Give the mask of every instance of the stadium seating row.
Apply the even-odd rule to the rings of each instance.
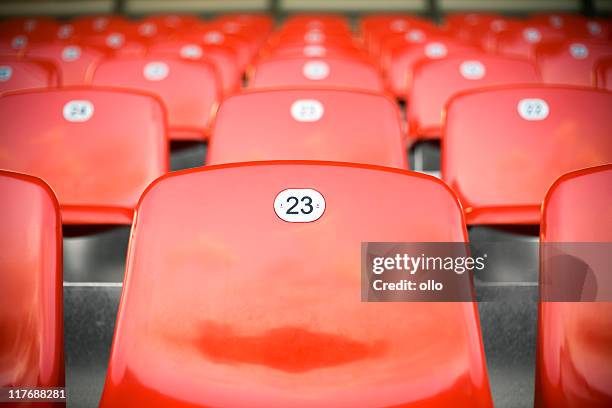
[[[148,405],[205,406],[347,406],[351,405],[492,406],[476,309],[474,303],[362,303],[353,294],[359,290],[359,242],[372,240],[465,242],[465,226],[457,199],[443,183],[426,175],[374,166],[320,162],[264,162],[213,166],[167,175],[151,185],[140,200],[131,239],[125,281],[102,406]],[[3,332],[12,334],[2,342],[2,385],[63,386],[61,264],[61,235],[59,206],[51,189],[41,179],[1,170],[0,176],[2,231],[0,238],[3,249],[1,284],[7,295],[0,298]],[[609,304],[540,303],[537,406],[603,406],[612,399],[606,379],[610,369],[605,340],[610,326],[591,317],[606,317]],[[612,164],[571,173],[560,178],[550,189],[544,205],[543,242],[571,241],[578,242],[609,241],[612,222],[609,213]],[[273,211],[272,204],[280,190],[298,186],[318,191],[325,204],[325,215],[314,223],[284,222]],[[600,341],[583,343],[582,331],[595,330]],[[564,354],[563,349],[576,346],[579,352]]]

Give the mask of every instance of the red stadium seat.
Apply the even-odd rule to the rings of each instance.
[[[131,92],[84,88],[67,88],[62,90],[31,91],[8,94],[0,97],[0,121],[3,125],[3,130],[0,134],[0,150],[11,153],[0,155],[0,167],[41,177],[53,188],[61,205],[64,224],[130,224],[133,216],[133,210],[142,192],[150,182],[168,171],[168,151],[165,129],[165,114],[161,102],[149,95]]]
[[[270,59],[259,62],[249,76],[249,87],[254,88],[268,87],[299,86],[325,86],[344,87],[382,92],[385,88],[379,71],[367,61],[357,59],[325,58],[301,58]]]
[[[441,134],[443,108],[448,99],[454,94],[462,91],[486,86],[535,83],[541,82],[536,66],[525,60],[485,54],[480,52],[458,56],[453,56],[437,60],[423,60],[414,66],[411,77],[412,84],[408,86],[409,92],[407,100],[411,102],[407,105],[407,115],[409,122],[410,138],[414,140],[422,138],[429,139],[438,139]]]
[[[405,98],[408,93],[408,85],[412,69],[415,63],[423,59],[442,59],[454,54],[476,51],[475,47],[460,42],[451,38],[445,37],[434,37],[428,36],[426,41],[411,43],[407,38],[405,45],[401,47],[397,47],[389,51],[388,55],[381,57],[389,62],[382,62],[387,67],[386,74],[389,90],[398,98]]]
[[[595,70],[593,77],[594,77],[595,85],[599,88],[603,89],[612,90],[612,58],[603,59],[596,65]]]
[[[59,76],[56,68],[50,62],[35,60],[27,60],[29,61],[0,57],[0,93],[8,91],[19,90],[34,88],[44,88],[55,87],[59,85]]]
[[[160,40],[156,41],[148,47],[148,57],[154,59],[161,56],[167,56],[178,57],[189,60],[199,60],[210,61],[215,65],[222,83],[224,93],[230,93],[240,88],[242,77],[235,52],[231,49],[223,46],[207,45],[203,44],[199,38],[187,38],[183,37],[179,40]]]
[[[496,37],[495,41],[496,51],[499,53],[510,56],[514,56],[531,59],[535,58],[535,48],[540,44],[563,41],[567,38],[563,31],[550,27],[542,25],[524,23],[515,25],[511,29],[500,32]]]
[[[542,44],[536,48],[535,58],[544,82],[554,84],[559,84],[591,86],[593,82],[592,75],[594,67],[599,60],[605,57],[612,57],[612,43],[603,43],[580,41],[565,41],[565,42],[549,44]]]
[[[546,191],[552,182],[561,175],[570,171],[612,162],[612,115],[612,93],[587,88],[542,86],[515,86],[466,92],[453,97],[447,106],[445,127],[442,142],[442,178],[459,194],[469,224],[538,224],[540,220],[540,207]]]
[[[333,44],[298,44],[294,43],[286,45],[280,45],[268,48],[261,51],[259,56],[260,60],[271,59],[277,59],[303,57],[310,58],[327,58],[354,59],[369,60],[368,54],[363,50],[353,45],[352,46]],[[255,61],[255,66],[259,63]]]
[[[62,86],[81,85],[89,83],[91,79],[91,75],[96,64],[98,63],[107,55],[101,50],[72,43],[61,44],[59,43],[40,43],[28,47],[25,55],[28,59],[32,58],[49,60],[59,69],[61,77]]]
[[[389,37],[402,35],[414,29],[418,29],[424,31],[436,31],[435,26],[429,21],[412,15],[394,14],[382,14],[378,15],[372,15],[363,17],[360,21],[360,29],[365,48],[372,54],[377,56],[380,54],[382,43]]]
[[[540,304],[539,313],[535,408],[552,407],[560,408],[581,407],[612,407],[612,392],[610,385],[612,378],[612,304],[609,300],[593,302],[548,301],[546,297]],[[591,249],[598,243],[612,243],[612,188],[612,164],[574,172],[565,175],[555,182],[549,191],[544,202],[541,232],[542,245],[557,245],[561,251],[577,251],[582,257],[593,251],[601,259],[602,249]],[[593,266],[592,272],[601,292],[606,292],[603,282],[609,282],[609,261],[603,269]],[[542,263],[540,282],[546,282],[562,271],[554,266],[553,261]],[[577,276],[582,272],[577,265],[574,269],[567,271]],[[563,246],[554,243],[571,243]],[[549,249],[549,253],[559,251]],[[585,282],[583,288],[590,286]]]
[[[406,149],[404,144],[399,110],[389,98],[375,93],[328,89],[288,89],[282,90],[252,91],[230,97],[221,104],[217,117],[206,159],[207,164],[214,164],[262,160],[297,159],[346,161],[383,165],[393,167],[407,168]]]
[[[0,247],[2,251],[0,258],[0,344],[0,387],[64,387],[62,279],[62,235],[59,208],[52,190],[40,179],[16,173],[0,170],[0,226]],[[31,405],[15,403],[8,406]]]
[[[467,239],[461,211],[454,195],[437,179],[411,172],[374,166],[320,162],[265,162],[205,167],[168,175],[154,183],[142,197],[132,232],[128,265],[101,407],[131,406],[336,407],[363,406],[492,407],[476,308],[473,302],[427,303],[360,302],[360,243],[370,241],[399,242],[463,242]],[[290,188],[309,189],[319,197],[313,222],[285,222],[275,214],[274,203],[278,193]]]
[[[205,61],[190,61],[180,58],[148,58],[115,58],[106,60],[100,63],[95,70],[92,77],[92,85],[114,86],[142,90],[158,95],[163,100],[168,112],[169,135],[172,140],[206,140],[209,135],[209,127],[222,91],[220,80],[216,69],[212,63]]]

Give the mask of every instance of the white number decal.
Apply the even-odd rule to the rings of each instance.
[[[106,39],[106,45],[111,48],[116,49],[120,48],[123,46],[125,39],[123,34],[119,33],[113,33],[109,35],[108,35]]]
[[[6,66],[0,66],[0,82],[6,82],[11,79],[12,75],[13,72],[12,67],[8,66],[4,65]]]
[[[325,39],[325,35],[320,31],[315,29],[307,32],[304,37],[304,40],[308,43],[320,43],[324,41]]]
[[[404,35],[404,37],[407,42],[414,43],[421,43],[425,41],[425,35],[423,31],[418,29],[414,29],[409,31]]]
[[[63,61],[69,62],[74,61],[79,59],[81,55],[81,48],[77,46],[68,46],[63,48],[61,57]]]
[[[602,27],[598,22],[594,21],[590,21],[587,23],[587,27],[590,34],[594,36],[600,35],[602,32]]]
[[[549,106],[545,100],[535,98],[533,99],[522,99],[518,104],[517,109],[520,116],[524,119],[528,121],[539,121],[543,120],[547,118],[549,114]]]
[[[28,38],[26,36],[20,35],[13,38],[11,44],[12,48],[18,50],[25,48],[28,42]]]
[[[142,36],[146,37],[150,37],[154,36],[157,32],[157,28],[156,24],[149,22],[142,24],[138,26],[138,33]]]
[[[302,99],[294,102],[291,106],[290,111],[291,115],[296,121],[301,122],[315,122],[321,119],[324,113],[324,108],[322,103],[317,100],[311,99]]]
[[[426,45],[425,50],[425,55],[430,58],[433,59],[437,59],[445,57],[447,54],[447,49],[445,45],[441,43],[437,42],[433,42]]]
[[[498,19],[494,20],[490,23],[490,28],[495,32],[499,32],[503,31],[507,28],[507,24],[506,21]]]
[[[202,57],[203,52],[202,48],[198,45],[194,44],[190,44],[183,46],[180,51],[180,55],[182,58],[189,59],[198,59]]]
[[[204,43],[209,44],[219,44],[223,42],[225,37],[224,36],[221,32],[217,31],[211,31],[206,33],[203,37],[203,39]]]
[[[307,79],[314,80],[321,80],[327,78],[329,74],[330,70],[329,65],[322,61],[310,61],[303,65],[303,71],[302,69],[303,74]]]
[[[169,72],[169,68],[167,64],[163,62],[151,62],[146,64],[143,70],[143,74],[146,79],[150,81],[162,81],[168,76]]]
[[[316,221],[322,216],[325,210],[325,199],[319,192],[313,189],[287,189],[282,191],[275,197],[274,204],[274,210],[278,217],[284,221],[295,223],[304,223]]]
[[[303,52],[304,56],[311,57],[321,57],[325,56],[326,52],[326,48],[322,46],[318,45],[308,45],[303,48]]]
[[[57,37],[60,39],[67,39],[71,37],[73,35],[74,31],[74,27],[70,24],[62,24],[58,29],[57,33]]]
[[[396,32],[403,32],[407,30],[408,29],[408,25],[406,21],[398,19],[391,22],[390,27],[391,31]]]
[[[89,120],[93,115],[94,111],[94,106],[90,101],[84,100],[73,100],[65,104],[63,108],[63,115],[66,120],[70,122],[77,123],[85,122]]]
[[[102,32],[103,31],[107,28],[109,22],[108,18],[100,17],[95,19],[93,23],[93,27],[94,31],[98,32]]]
[[[523,38],[529,43],[537,43],[541,41],[541,35],[540,31],[534,28],[527,28],[523,30]]]
[[[572,43],[569,48],[570,53],[574,59],[585,59],[589,56],[589,51],[587,47],[583,44],[579,43]]]
[[[460,68],[460,72],[463,77],[469,80],[477,80],[481,79],[485,76],[486,70],[485,66],[479,61],[474,60],[472,61],[465,61],[461,63]]]

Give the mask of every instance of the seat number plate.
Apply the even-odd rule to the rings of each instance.
[[[313,189],[302,188],[304,189],[287,189],[282,191],[275,197],[274,204],[274,210],[278,217],[284,221],[295,223],[304,223],[316,221],[322,216],[325,210],[325,200],[321,193]]]

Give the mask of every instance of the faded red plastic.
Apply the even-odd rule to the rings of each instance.
[[[578,40],[572,40],[559,43],[550,44],[546,44],[536,47],[535,59],[541,73],[543,82],[554,84],[560,84],[590,86],[593,84],[593,71],[598,61],[606,57],[612,57],[612,43],[608,42],[604,43],[590,42]]]
[[[152,96],[140,93],[105,89],[67,88],[62,90],[44,90],[13,93],[0,97],[0,123],[4,124],[0,137],[0,168],[12,170],[34,175],[43,179],[52,187],[61,205],[63,224],[131,224],[133,211],[142,192],[151,181],[168,171],[168,145],[166,134],[165,114],[161,102]],[[71,101],[89,101],[93,106],[93,115],[85,122],[68,122],[63,115],[64,106]]]
[[[612,407],[612,391],[610,387],[612,379],[612,302],[541,302],[539,310],[537,366],[535,404],[536,408],[605,407]],[[556,242],[577,243],[612,242],[612,164],[566,174],[554,183],[544,200],[541,231],[541,242],[546,243]],[[556,271],[548,268],[542,268],[540,278],[542,282]]]
[[[492,407],[475,303],[369,303],[360,301],[360,243],[370,241],[410,242],[419,241],[463,242],[468,238],[457,198],[437,179],[412,172],[373,166],[319,162],[266,162],[205,167],[167,175],[150,185],[139,204],[130,242],[126,274],[106,382],[100,407],[132,406],[333,407],[377,406],[412,407]],[[312,188],[325,197],[326,210],[319,220],[305,224],[281,221],[272,207],[277,194],[288,188]]]
[[[539,224],[541,203],[549,186],[561,175],[571,171],[612,162],[612,93],[588,88],[543,86],[518,86],[466,92],[453,97],[446,108],[446,126],[443,133],[442,146],[442,177],[459,196],[464,208],[468,224]],[[527,121],[518,114],[518,103],[524,99],[540,99],[545,101],[549,108],[549,115],[543,120]]]
[[[207,155],[207,164],[269,160],[286,160],[290,159],[343,161],[374,164],[407,169],[407,156],[404,142],[399,110],[391,99],[375,93],[328,89],[287,89],[250,91],[227,98],[220,106]],[[301,100],[316,100],[323,106],[323,115],[319,120],[311,122],[301,122],[292,117],[292,105]]]
[[[385,89],[381,75],[375,67],[366,61],[352,58],[348,59],[332,58],[310,58],[300,57],[297,58],[269,59],[258,63],[250,77],[249,87],[256,88],[268,87],[323,86],[343,87],[381,92]],[[328,74],[320,79],[311,79],[305,74],[308,64],[327,64]]]
[[[0,57],[0,71],[3,73],[0,76],[0,93],[10,91],[23,90],[33,88],[45,88],[56,87],[59,85],[60,77],[55,67],[50,63],[46,61],[36,60],[30,60],[26,61],[13,58]]]
[[[145,58],[117,58],[105,60],[98,65],[92,77],[92,84],[97,85],[121,87],[149,92],[155,94],[163,101],[168,113],[168,121],[170,140],[206,140],[209,135],[211,122],[214,116],[222,90],[219,76],[213,64],[206,61],[189,61],[175,57],[147,57]],[[145,69],[153,64],[164,64],[167,68],[167,75],[158,79],[146,79]]]
[[[424,60],[416,64],[413,69],[412,83],[409,87],[407,114],[411,139],[439,139],[441,134],[443,108],[450,97],[459,92],[487,86],[537,83],[541,82],[536,66],[526,60],[510,58],[480,53],[473,53],[449,57],[438,60]],[[469,69],[470,64],[483,68],[483,76],[464,74],[463,70]]]
[[[62,294],[62,237],[59,207],[53,192],[42,180],[21,174],[0,170],[0,246],[2,253],[0,260],[0,337],[0,387],[64,387],[63,317]],[[59,406],[59,404],[42,404],[37,406]]]

